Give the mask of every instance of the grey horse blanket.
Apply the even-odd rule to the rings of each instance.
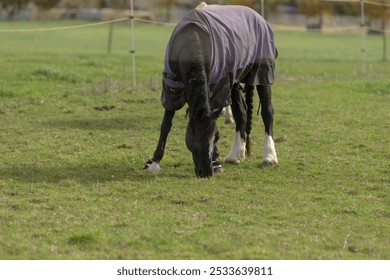
[[[272,30],[262,16],[253,10],[243,6],[226,6],[213,5],[191,10],[177,25],[172,34],[166,50],[163,80],[163,88],[161,100],[165,109],[173,111],[181,109],[187,101],[183,93],[184,83],[174,78],[178,76],[172,69],[171,63],[178,60],[170,55],[180,52],[173,50],[177,45],[172,43],[182,28],[190,24],[196,24],[209,35],[211,43],[211,55],[210,104],[213,111],[227,106],[231,104],[230,94],[234,83],[244,83],[248,85],[272,85],[274,81],[275,60],[277,53],[274,43],[274,36]]]

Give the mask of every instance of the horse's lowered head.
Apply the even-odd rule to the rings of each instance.
[[[204,178],[211,177],[213,173],[212,161],[215,147],[215,141],[217,129],[216,126],[216,118],[211,111],[208,99],[209,91],[207,84],[206,77],[203,73],[198,72],[196,76],[192,76],[187,84],[186,89],[187,98],[189,106],[188,110],[189,120],[186,135],[186,143],[187,147],[192,154],[193,160],[195,167],[195,172],[197,177]]]

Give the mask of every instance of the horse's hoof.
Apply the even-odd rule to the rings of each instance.
[[[221,173],[223,172],[223,168],[222,165],[217,161],[215,161],[212,163],[213,173]]]
[[[148,170],[150,173],[155,175],[160,173],[162,169],[161,169],[160,165],[156,162],[149,160],[147,160],[149,161],[145,164],[144,169]]]
[[[241,154],[237,156],[228,155],[225,159],[224,162],[226,163],[233,164],[237,164],[242,163],[245,159],[245,155],[243,154]]]
[[[273,168],[277,166],[279,164],[276,162],[264,160],[262,163],[261,167],[264,169],[267,168]]]
[[[239,159],[230,157],[226,157],[224,161],[225,163],[234,164],[239,164],[241,161]]]

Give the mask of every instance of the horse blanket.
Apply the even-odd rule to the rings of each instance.
[[[207,33],[210,39],[211,47],[210,76],[210,104],[213,111],[227,106],[231,104],[230,94],[234,83],[243,83],[254,86],[259,85],[272,85],[274,81],[275,60],[277,53],[274,43],[273,32],[263,17],[253,10],[243,6],[226,6],[213,5],[194,9],[188,13],[176,26],[167,45],[164,64],[163,85],[161,100],[165,109],[173,111],[181,109],[187,101],[183,92],[184,84],[179,78],[180,74],[176,73],[173,65],[178,62],[180,44],[174,43],[175,39],[180,37],[180,31],[189,24],[194,24]]]

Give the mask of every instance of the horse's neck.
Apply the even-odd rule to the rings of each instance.
[[[215,120],[213,117],[210,106],[209,86],[210,78],[210,43],[208,35],[194,24],[184,31],[181,35],[182,44],[179,59],[180,75],[185,86],[184,92],[186,95],[188,106],[190,127],[194,128],[193,135],[196,138],[195,142],[209,141],[208,137],[210,137],[215,129]]]
[[[190,25],[190,26],[183,28],[175,43],[175,47],[178,51],[177,59],[178,59],[176,64],[179,69],[175,69],[180,75],[183,83],[185,84],[194,79],[194,75],[195,76],[199,77],[204,75],[207,82],[209,77],[210,67],[210,42],[207,34],[198,27],[194,25]]]

